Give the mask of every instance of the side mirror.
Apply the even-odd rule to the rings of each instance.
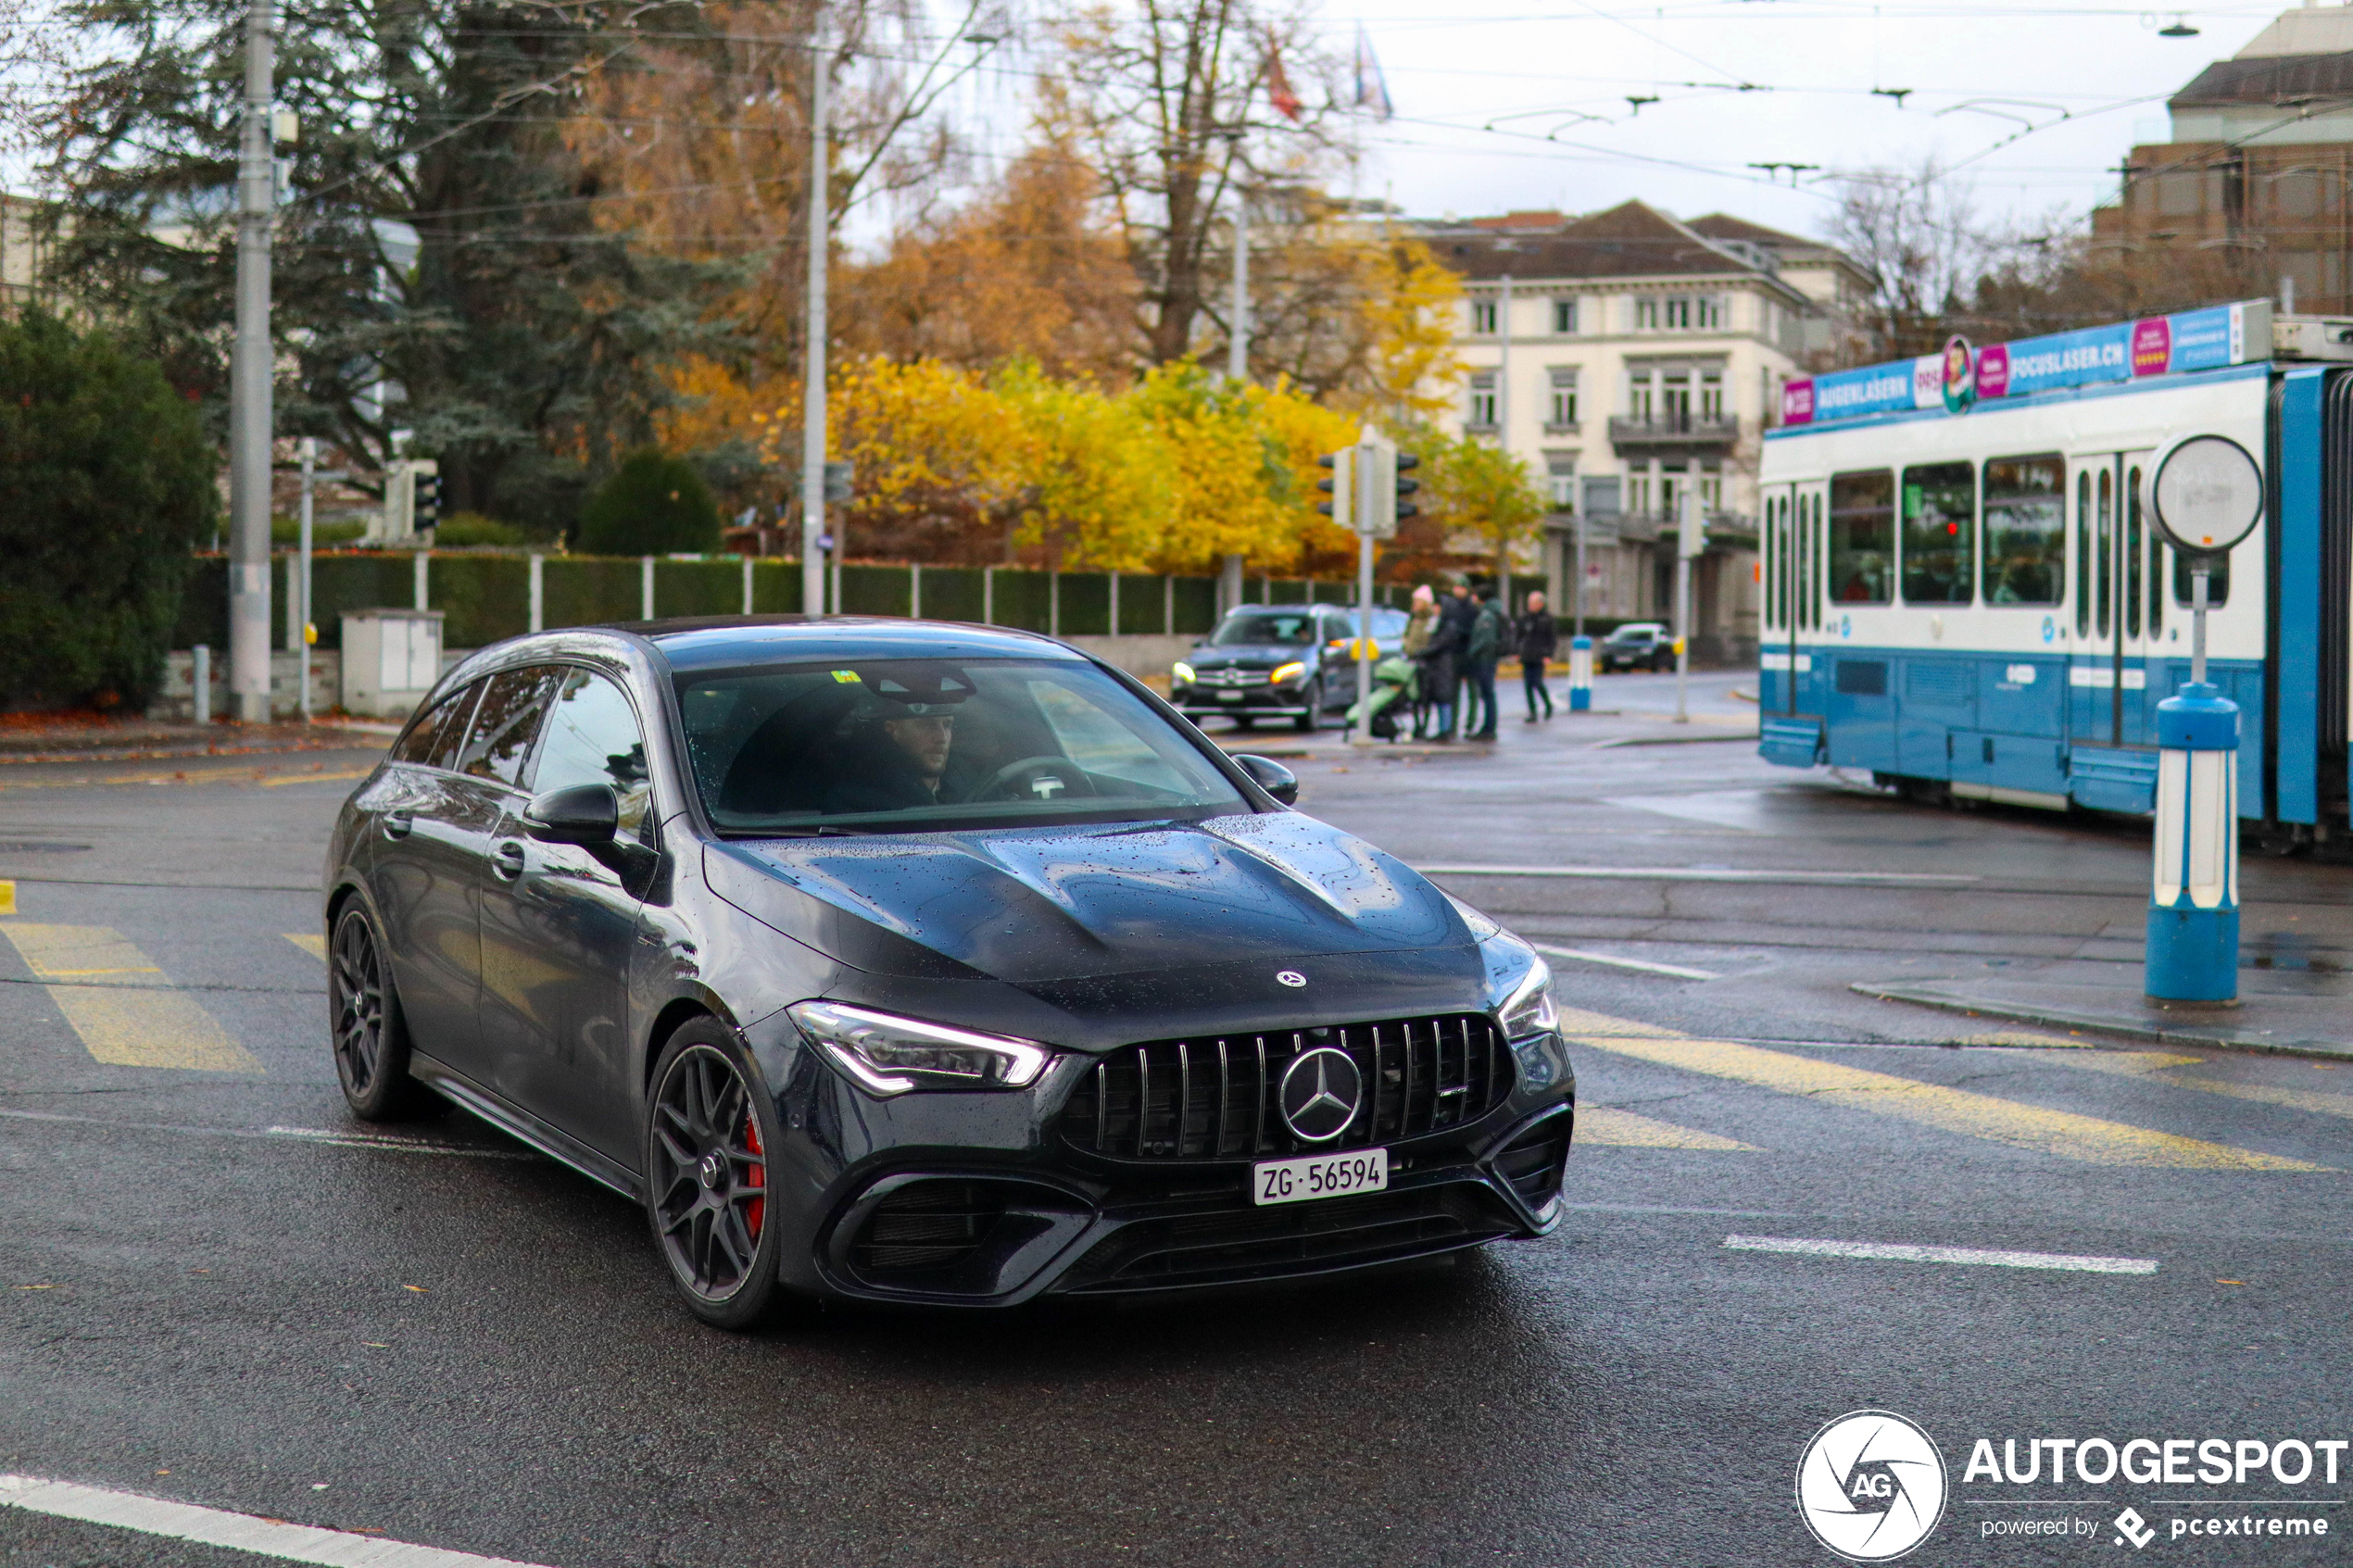
[[[1235,754],[1232,759],[1254,783],[1277,802],[1287,807],[1296,805],[1299,789],[1298,778],[1290,770],[1268,758],[1251,754]]]
[[[619,831],[619,799],[611,785],[599,784],[573,786],[542,794],[532,800],[523,813],[523,823],[529,837],[546,843],[593,846],[610,844]]]

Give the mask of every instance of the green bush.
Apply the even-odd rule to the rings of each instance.
[[[479,546],[520,547],[543,543],[523,528],[474,512],[459,512],[441,521],[434,533],[436,547],[454,548]]]
[[[629,456],[591,498],[585,509],[576,548],[584,554],[635,556],[710,551],[718,546],[721,521],[713,497],[698,472],[684,459],[648,447]]]
[[[367,532],[368,523],[363,521],[346,519],[335,521],[313,520],[313,548],[353,543]],[[271,525],[272,546],[290,547],[299,544],[299,522],[297,518],[274,517]]]
[[[158,366],[101,332],[80,333],[54,317],[31,309],[13,321],[0,321],[0,469],[9,494],[0,516],[0,707],[145,704],[159,683],[192,549],[214,527],[218,455],[207,442],[196,406],[173,392]]]

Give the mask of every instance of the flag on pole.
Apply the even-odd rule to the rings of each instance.
[[[1270,103],[1277,111],[1291,121],[1299,122],[1304,106],[1293,90],[1281,65],[1277,45],[1271,34],[1268,39],[1265,81]]]
[[[1386,120],[1392,117],[1393,107],[1378,58],[1364,26],[1360,21],[1356,28],[1354,54],[1354,107],[1367,111],[1377,119]]]

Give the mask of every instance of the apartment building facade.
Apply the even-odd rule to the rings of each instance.
[[[1521,458],[1544,483],[1554,508],[1522,569],[1542,572],[1563,614],[1575,606],[1581,540],[1585,611],[1595,618],[1671,620],[1675,518],[1684,494],[1693,494],[1707,521],[1708,551],[1694,567],[1694,643],[1702,657],[1742,659],[1755,648],[1756,467],[1762,432],[1778,415],[1781,385],[1836,346],[1834,334],[1869,281],[1850,261],[1821,245],[1719,214],[1685,223],[1637,201],[1579,219],[1547,212],[1415,225],[1438,258],[1465,281],[1455,347],[1466,370],[1458,405],[1445,421],[1451,433],[1490,437]]]

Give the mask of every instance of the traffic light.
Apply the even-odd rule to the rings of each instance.
[[[1406,471],[1417,469],[1421,464],[1417,454],[1400,451],[1394,457],[1394,470],[1397,474],[1394,492],[1396,500],[1393,515],[1397,520],[1420,516],[1418,507],[1406,499],[1418,492],[1420,487],[1417,481],[1402,477]]]
[[[845,461],[827,461],[824,467],[824,489],[825,501],[829,504],[846,503],[852,498],[854,473],[852,462]]]
[[[1353,471],[1354,448],[1344,448],[1340,451],[1324,455],[1317,459],[1319,467],[1332,470],[1332,476],[1317,481],[1317,490],[1332,498],[1317,503],[1316,511],[1352,527],[1353,516],[1351,505],[1351,482]]]
[[[435,467],[430,463],[419,464],[414,479],[413,528],[420,531],[437,527],[441,498],[441,479]]]

